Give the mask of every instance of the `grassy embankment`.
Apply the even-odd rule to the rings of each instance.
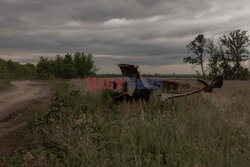
[[[230,102],[221,107],[215,104],[211,98],[205,98],[199,95],[167,102],[163,107],[152,101],[147,104],[127,104],[125,103],[118,105],[112,103],[109,92],[95,93],[90,93],[74,91],[67,85],[62,85],[57,92],[57,98],[51,102],[49,107],[44,112],[34,108],[30,111],[28,119],[28,127],[30,132],[27,136],[27,145],[20,149],[15,156],[7,158],[5,162],[9,165],[26,165],[59,166],[228,166],[249,166],[249,159],[250,155],[249,148],[249,102],[245,99],[250,99],[250,89],[231,92],[227,91]]]

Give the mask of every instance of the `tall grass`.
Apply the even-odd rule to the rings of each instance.
[[[19,151],[19,154],[7,160],[6,163],[10,165],[18,164],[39,164],[43,166],[150,166],[240,166],[249,166],[249,129],[242,127],[233,126],[225,117],[225,112],[215,106],[209,98],[205,99],[200,96],[196,96],[167,102],[162,106],[152,100],[148,103],[141,102],[129,104],[125,102],[121,104],[113,104],[109,91],[104,91],[100,94],[96,93],[82,93],[76,90],[71,90],[67,85],[63,85],[58,91],[56,99],[51,102],[47,110],[42,112],[39,109],[31,111],[28,121],[28,126],[30,130],[27,141],[28,145]],[[235,114],[235,112],[229,108],[227,110],[227,116]]]
[[[1,91],[11,86],[10,81],[11,80],[5,79],[0,79],[0,91]]]

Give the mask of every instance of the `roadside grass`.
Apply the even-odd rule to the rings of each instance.
[[[43,111],[33,108],[27,118],[29,131],[26,137],[27,144],[19,150],[17,154],[6,159],[4,165],[9,166],[104,166],[221,166],[250,166],[249,157],[250,157],[249,146],[249,122],[246,120],[236,120],[245,122],[244,126],[240,126],[232,123],[233,118],[238,114],[246,114],[249,119],[249,104],[243,98],[250,95],[243,92],[236,93],[233,101],[226,108],[222,109],[214,105],[212,100],[198,95],[166,102],[163,106],[152,100],[148,103],[143,102],[114,104],[111,97],[111,93],[106,90],[100,93],[93,93],[83,92],[76,90],[67,84],[62,84],[57,91],[55,99],[51,101],[49,107]]]
[[[5,89],[10,87],[11,86],[10,81],[11,80],[5,79],[0,79],[0,91],[4,90]]]

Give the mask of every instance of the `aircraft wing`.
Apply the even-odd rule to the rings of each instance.
[[[136,86],[133,88],[128,89],[127,92],[128,95],[133,96],[134,92],[135,94],[139,93],[139,94],[143,93],[148,90],[150,89],[150,85],[147,81],[147,80],[142,78],[139,71],[138,70],[138,66],[133,65],[129,64],[118,64],[118,66],[119,66],[124,77],[126,77],[126,80],[129,82],[133,79],[135,78],[136,79],[136,83],[134,84],[137,84],[138,79],[140,79],[144,86],[147,90],[141,90],[137,89],[137,86]]]
[[[133,78],[134,76],[136,79],[140,79],[141,78],[140,74],[138,70],[138,67],[134,65],[128,64],[118,64],[117,66],[120,68],[123,75],[125,77]]]

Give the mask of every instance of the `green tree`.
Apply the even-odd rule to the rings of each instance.
[[[72,55],[70,54],[66,54],[64,57],[62,66],[61,77],[66,78],[72,78],[76,77],[76,72],[77,72],[75,67],[74,67]]]
[[[48,60],[48,58],[40,57],[40,60],[37,65],[37,72],[40,78],[47,79],[48,79],[51,74],[54,75],[55,73],[55,68],[54,61],[52,60]]]
[[[23,72],[23,77],[26,79],[32,79],[37,78],[36,66],[33,64],[28,63],[24,65],[23,66],[23,70],[24,74]]]
[[[225,54],[227,55],[229,62],[230,60],[233,64],[233,69],[235,79],[236,78],[241,78],[245,76],[243,75],[247,75],[247,69],[242,66],[241,63],[247,60],[248,60],[249,51],[247,49],[249,45],[249,36],[247,35],[247,31],[243,31],[238,29],[238,30],[231,31],[229,34],[225,35],[220,38],[220,41],[222,45],[225,49]]]
[[[188,56],[183,59],[183,62],[186,63],[197,65],[200,65],[202,72],[204,78],[205,76],[205,75],[203,63],[205,51],[205,48],[206,40],[203,34],[200,34],[192,41],[187,45],[187,49],[192,52],[193,55],[192,56]]]
[[[97,70],[94,65],[93,56],[90,54],[85,54],[83,51],[82,53],[76,52],[74,56],[74,63],[75,67],[77,70],[77,76],[80,77],[84,77],[94,75],[96,70]]]
[[[86,59],[86,69],[85,67],[86,72],[86,76],[96,75],[95,74],[95,72],[99,69],[95,68],[93,59],[93,55],[91,54],[87,54]]]
[[[58,55],[55,60],[49,60],[46,58],[41,57],[40,60],[37,65],[37,71],[40,77],[45,79],[54,78],[54,77],[59,78],[71,78],[78,77],[83,78],[87,76],[94,75],[96,70],[93,59],[91,54],[85,54],[84,52],[80,53],[81,52],[76,52],[73,57],[71,54],[67,54],[63,57],[62,57]]]
[[[208,64],[210,71],[209,76],[213,78],[214,77],[218,75],[220,73],[221,73],[219,65],[220,57],[220,53],[218,48],[214,42],[214,40],[212,39],[208,39],[207,41],[206,50],[209,56],[208,60]]]
[[[4,78],[8,77],[8,70],[6,64],[6,62],[4,60],[0,58],[0,79],[6,79]]]
[[[25,64],[24,65],[17,62],[15,62],[11,60],[7,60],[7,61],[0,58],[0,78],[3,79],[33,79],[37,77],[36,68],[36,66],[32,64],[29,63]]]
[[[225,53],[221,44],[219,44],[218,54],[219,58],[219,67],[222,72],[224,78],[227,79],[233,79],[233,74],[232,76],[233,72],[232,67],[230,65],[230,61],[231,63],[230,57],[226,54]]]
[[[63,64],[63,59],[59,54],[58,56],[57,54],[56,59],[54,63],[54,71],[55,69],[54,77],[62,77],[62,73],[64,72],[62,72],[63,68],[62,70]]]

